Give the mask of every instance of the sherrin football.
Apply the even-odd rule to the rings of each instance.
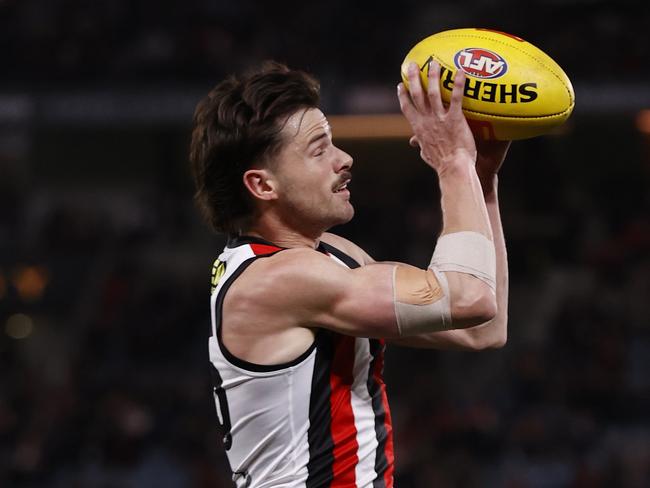
[[[440,78],[441,93],[444,104],[449,102],[455,73],[460,69],[466,73],[463,101],[463,110],[472,130],[485,139],[512,140],[529,138],[547,133],[567,120],[573,110],[575,98],[571,82],[560,66],[540,49],[518,37],[501,32],[475,28],[467,28],[444,31],[426,38],[415,45],[406,56],[401,67],[402,78],[408,89],[407,68],[412,61],[418,64],[423,85],[427,86],[429,63],[434,59],[441,65]]]

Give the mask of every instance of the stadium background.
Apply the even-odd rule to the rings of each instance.
[[[191,115],[196,102],[223,76],[272,57],[313,73],[322,80],[324,110],[331,115],[398,113],[394,92],[402,56],[419,39],[439,30],[469,26],[490,27],[523,36],[556,58],[574,81],[578,103],[571,121],[557,134],[514,144],[501,176],[501,202],[511,268],[510,340],[505,349],[476,354],[390,349],[386,369],[396,440],[396,486],[400,488],[459,487],[650,487],[650,111],[650,12],[647,2],[581,0],[481,1],[313,2],[114,0],[0,0],[0,487],[231,487],[218,433],[209,383],[206,344],[210,264],[224,242],[200,222],[192,204],[187,152]],[[435,179],[400,135],[375,137],[365,123],[355,123],[356,131],[334,129],[340,145],[356,157],[352,193],[358,217],[337,231],[365,247],[374,257],[426,265],[439,224]]]

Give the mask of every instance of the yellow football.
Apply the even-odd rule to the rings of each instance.
[[[467,28],[444,31],[426,38],[415,45],[406,56],[401,67],[402,78],[408,89],[407,68],[412,61],[418,64],[423,85],[427,86],[429,65],[432,59],[441,65],[440,78],[441,93],[444,104],[449,102],[455,73],[459,69],[465,72],[467,76],[464,89],[463,110],[473,131],[485,139],[508,140],[524,139],[544,134],[565,122],[573,110],[575,97],[571,82],[560,66],[540,49],[518,37],[505,33],[486,29]]]

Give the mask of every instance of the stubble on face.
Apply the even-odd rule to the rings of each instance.
[[[324,114],[319,109],[304,109],[294,113],[283,123],[282,134],[286,142],[276,162],[276,173],[282,189],[282,204],[286,209],[287,218],[295,219],[294,225],[316,225],[325,229],[349,221],[354,213],[351,204],[340,195],[334,193],[334,187],[350,177],[349,168],[337,174],[335,169],[336,163],[332,158],[340,157],[332,143],[331,127]],[[325,152],[319,156],[319,151]]]

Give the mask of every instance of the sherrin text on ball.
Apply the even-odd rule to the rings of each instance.
[[[414,61],[419,67],[423,86],[427,87],[430,62],[435,60],[440,66],[440,83],[443,102],[448,103],[451,95],[455,73],[461,69],[467,76],[464,89],[463,110],[473,131],[485,139],[510,140],[523,139],[545,134],[566,121],[572,112],[575,102],[574,90],[568,77],[559,65],[540,49],[516,36],[492,30],[471,28],[444,31],[426,38],[415,45],[406,56],[401,67],[402,78],[408,89],[407,68]]]

